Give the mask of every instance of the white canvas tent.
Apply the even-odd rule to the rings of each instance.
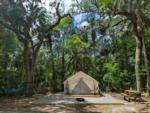
[[[88,95],[89,94],[98,94],[99,92],[99,82],[88,75],[84,73],[81,71],[77,72],[77,73],[66,80],[64,82],[64,93],[67,94],[76,94],[74,95],[84,94]]]

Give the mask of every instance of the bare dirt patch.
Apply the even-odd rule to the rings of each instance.
[[[10,98],[12,99],[5,99],[4,101],[0,102],[0,113],[150,113],[150,104],[135,104],[131,103],[124,105],[70,105],[54,104],[56,105],[48,104],[33,104],[33,100],[34,101],[38,98],[18,98],[20,99],[14,98]]]

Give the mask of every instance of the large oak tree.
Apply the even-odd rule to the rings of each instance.
[[[51,45],[51,33],[50,31],[54,28],[60,23],[61,19],[69,15],[70,14],[64,14],[63,17],[60,13],[59,9],[60,3],[55,3],[54,2],[56,11],[55,14],[51,14],[49,15],[53,15],[48,17],[48,13],[46,9],[42,6],[41,0],[1,0],[0,3],[0,24],[6,28],[14,32],[16,35],[19,41],[22,43],[23,47],[24,68],[25,76],[25,82],[26,86],[25,89],[25,93],[28,97],[29,96],[33,94],[34,81],[34,77],[36,65],[37,57],[39,51],[44,41],[48,41]],[[50,6],[53,7],[53,6],[54,5]],[[51,17],[53,18],[48,18]]]

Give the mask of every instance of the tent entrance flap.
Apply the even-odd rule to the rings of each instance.
[[[91,91],[87,84],[82,80],[82,77],[78,82],[76,86],[73,88],[72,93],[75,94],[87,94],[91,93]]]

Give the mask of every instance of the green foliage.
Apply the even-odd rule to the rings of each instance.
[[[75,35],[72,35],[70,40],[66,43],[66,46],[75,52],[76,50],[76,52],[80,52],[84,50],[84,49],[88,47],[88,44],[82,41],[81,38],[80,39],[77,35],[73,34]]]
[[[35,82],[39,88],[42,88],[43,86],[47,87],[50,86],[51,75],[51,71],[52,71],[50,67],[50,64],[51,60],[49,54],[48,54],[46,49],[41,49],[38,56],[39,63],[37,67],[37,73],[36,71],[37,79],[36,77]]]
[[[112,4],[113,0],[99,0],[100,3],[102,8],[110,8],[110,7]]]
[[[128,73],[123,73],[121,72],[117,63],[111,62],[113,63],[107,63],[103,66],[106,68],[107,72],[104,76],[103,78],[104,82],[106,82],[107,83],[109,88],[113,88],[111,89],[118,91],[116,90],[121,90],[117,88],[122,88],[120,86],[122,82],[123,77],[124,79],[123,75]]]
[[[12,67],[12,64],[10,63],[12,63],[16,60],[15,57],[18,53],[16,53],[20,50],[18,45],[17,44],[18,42],[14,34],[11,32],[3,28],[2,28],[0,32],[0,46],[1,44],[0,51],[0,69],[3,70],[10,69],[11,71]]]
[[[15,35],[10,31],[2,27],[1,26],[0,35],[0,67],[0,88],[1,92],[3,90],[0,94],[3,94],[4,93],[5,95],[9,93],[12,93],[12,90],[10,89],[14,88],[13,92],[14,90],[16,94],[18,92],[17,89],[23,82],[21,79],[22,68],[21,63],[22,63],[21,60],[22,57],[20,55],[21,48],[20,48],[17,40]]]
[[[136,87],[132,84],[134,81],[134,76],[130,75],[128,71],[129,70],[123,69],[124,70],[120,69],[119,64],[113,61],[110,62],[110,59],[109,62],[111,63],[105,63],[104,68],[105,68],[107,72],[104,76],[103,79],[107,86],[107,89],[108,87],[111,91],[115,91],[117,92],[125,90],[122,88],[126,88],[127,89],[131,87],[131,86],[134,87]]]
[[[59,25],[65,27],[69,26],[71,24],[72,20],[69,16],[67,17],[66,17],[62,19],[61,20]]]

